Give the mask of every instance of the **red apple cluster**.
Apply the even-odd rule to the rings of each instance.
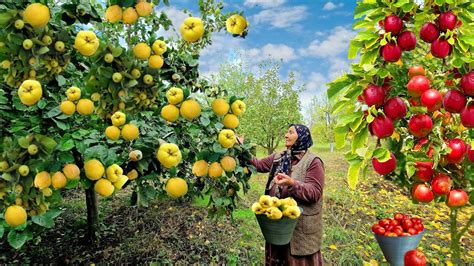
[[[402,54],[402,51],[409,51],[413,50],[416,46],[416,35],[412,32],[407,30],[403,30],[404,26],[403,20],[394,14],[391,14],[384,19],[380,24],[384,29],[386,33],[390,32],[392,36],[397,36],[396,42],[389,41],[386,45],[382,46],[380,52],[385,61],[390,62],[395,62],[399,60]]]
[[[447,40],[443,37],[440,38],[440,32],[445,32],[448,30],[454,30],[455,27],[460,24],[457,19],[457,16],[451,11],[446,11],[448,12],[441,13],[436,20],[436,24],[431,22],[428,22],[423,25],[420,30],[420,38],[424,41],[431,44],[431,52],[433,56],[440,58],[444,58],[448,56],[452,51],[452,47]]]
[[[372,226],[372,230],[374,234],[381,235],[391,237],[399,237],[416,235],[424,231],[424,227],[421,218],[411,217],[402,213],[396,213],[393,219],[387,218],[382,219]]]

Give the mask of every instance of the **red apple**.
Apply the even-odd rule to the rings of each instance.
[[[441,94],[438,90],[434,89],[430,89],[426,91],[421,95],[421,105],[427,107],[428,111],[431,112],[438,110],[441,108],[443,99]]]
[[[429,202],[433,200],[434,198],[434,194],[429,187],[422,183],[418,183],[417,185],[416,183],[412,189],[412,196],[416,201],[421,202]]]
[[[449,44],[447,40],[443,39],[436,39],[431,45],[431,51],[432,55],[438,58],[440,58],[442,59],[446,57],[450,54],[452,50],[452,46]]]
[[[424,229],[424,227],[422,223],[420,222],[416,223],[415,221],[413,228],[417,230],[418,232],[419,233],[423,231]]]
[[[409,231],[407,230],[410,229],[414,226],[414,223],[409,219],[405,219],[404,221],[403,219],[402,226],[405,231]]]
[[[450,191],[452,185],[452,181],[448,175],[441,173],[440,173],[436,175],[435,176],[431,182],[431,186],[432,190],[435,194],[442,195],[447,195]]]
[[[464,127],[469,128],[474,128],[474,104],[472,103],[470,104],[469,104],[462,110],[460,115],[461,119],[461,123],[462,123]]]
[[[415,166],[417,170],[416,169],[415,176],[420,180],[426,182],[430,181],[434,174],[433,166],[433,162],[415,162]]]
[[[467,151],[467,155],[468,159],[470,162],[474,162],[474,148],[471,148],[471,145],[468,145]]]
[[[371,229],[372,229],[373,232],[378,235],[384,235],[385,233],[385,228],[381,226],[378,224],[374,224]]]
[[[393,134],[394,130],[394,128],[392,120],[386,116],[382,115],[378,115],[380,116],[375,117],[374,121],[372,121],[371,126],[372,132],[379,138],[384,138],[389,137]]]
[[[403,51],[408,51],[413,50],[416,46],[416,36],[413,32],[409,31],[404,31],[398,36],[397,41],[398,44]]]
[[[474,71],[472,71],[462,76],[462,78],[460,84],[460,86],[465,94],[470,96],[474,96]]]
[[[438,39],[439,35],[439,31],[438,27],[435,24],[428,22],[421,27],[420,32],[420,38],[424,41],[430,43],[431,43],[437,39]]]
[[[457,21],[457,17],[450,11],[444,13],[443,14],[442,12],[438,18],[438,22],[440,30],[445,31],[449,29],[449,30],[453,30],[455,28]]]
[[[456,190],[451,190],[448,195],[447,202],[447,206],[452,207],[461,207],[467,204],[467,203],[469,199],[468,195],[464,190],[460,189],[454,189]]]
[[[411,250],[405,253],[404,258],[404,266],[426,266],[426,259],[425,255],[421,252],[415,249],[413,250]]]
[[[409,132],[414,136],[418,138],[421,138],[427,136],[431,131],[433,127],[433,122],[430,116],[429,116],[425,114],[418,114],[411,117],[408,123],[409,128]]]
[[[409,228],[408,230],[407,228],[407,232],[411,235],[415,235],[418,234],[418,230],[417,230],[414,228]]]
[[[462,139],[456,138],[449,140],[447,144],[448,146],[451,150],[448,154],[445,155],[446,159],[451,163],[459,163],[463,160],[467,150],[467,148],[465,143]]]
[[[391,43],[389,43],[387,44],[381,48],[381,53],[385,61],[390,62],[396,62],[400,59],[401,55],[401,49],[397,44]]]
[[[464,108],[466,104],[466,98],[464,94],[457,90],[449,90],[445,95],[443,101],[443,105],[445,110],[452,113],[460,113]]]
[[[395,121],[401,119],[405,117],[407,113],[407,106],[403,100],[399,97],[395,97],[388,99],[384,105],[383,109],[386,116],[390,118],[391,120]]]
[[[384,102],[385,97],[385,93],[383,89],[379,86],[373,84],[369,84],[364,90],[362,96],[365,101],[365,102],[369,107],[375,105],[377,108],[382,106]]]
[[[420,75],[421,76],[425,76],[425,69],[422,67],[424,66],[416,65],[409,68],[408,75],[409,79],[413,78],[412,77]]]
[[[397,16],[393,14],[388,16],[384,19],[384,23],[383,23],[385,31],[387,32],[391,32],[392,34],[397,35],[402,30],[403,26],[403,21]]]
[[[372,158],[372,164],[376,172],[381,175],[386,175],[393,172],[396,168],[397,161],[393,153],[391,153],[391,157],[388,161],[384,162],[380,162],[375,158],[376,157]]]
[[[431,83],[429,79],[424,76],[419,75],[411,78],[407,84],[408,94],[413,97],[420,97],[422,93],[430,89],[430,87]]]

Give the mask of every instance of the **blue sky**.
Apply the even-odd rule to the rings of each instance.
[[[356,34],[351,28],[353,21],[353,11],[356,4],[355,0],[350,1],[334,0],[328,1],[322,0],[224,0],[224,11],[243,11],[245,16],[250,22],[249,34],[245,39],[235,38],[224,32],[213,35],[213,45],[205,49],[202,53],[200,64],[200,70],[205,76],[216,72],[223,61],[230,58],[237,53],[241,54],[242,59],[250,66],[255,66],[260,61],[268,57],[283,60],[282,74],[284,78],[290,70],[295,72],[301,84],[305,84],[306,90],[301,96],[301,101],[306,107],[313,95],[322,95],[325,91],[325,84],[348,70],[350,63],[347,59],[347,51],[350,39]],[[170,0],[170,7],[164,8],[161,4],[159,9],[164,9],[177,29],[186,15],[180,11],[186,7],[195,15],[199,15],[197,1]]]

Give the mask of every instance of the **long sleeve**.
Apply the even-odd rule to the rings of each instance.
[[[290,196],[294,197],[302,201],[310,203],[313,202],[317,202],[321,197],[323,192],[324,182],[324,167],[322,163],[319,159],[314,159],[310,165],[307,172],[304,182],[298,181],[295,180],[295,184],[287,189]]]
[[[269,156],[262,159],[258,159],[255,157],[253,157],[250,161],[251,164],[256,167],[257,171],[261,173],[266,173],[270,171],[273,163],[274,157],[275,155],[273,154]]]

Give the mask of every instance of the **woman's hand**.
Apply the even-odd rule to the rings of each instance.
[[[244,135],[238,136],[236,133],[236,138],[239,144],[243,144],[245,138]]]
[[[287,186],[292,186],[295,184],[295,180],[289,176],[283,173],[278,173],[275,177],[274,179],[276,184],[278,185]]]

